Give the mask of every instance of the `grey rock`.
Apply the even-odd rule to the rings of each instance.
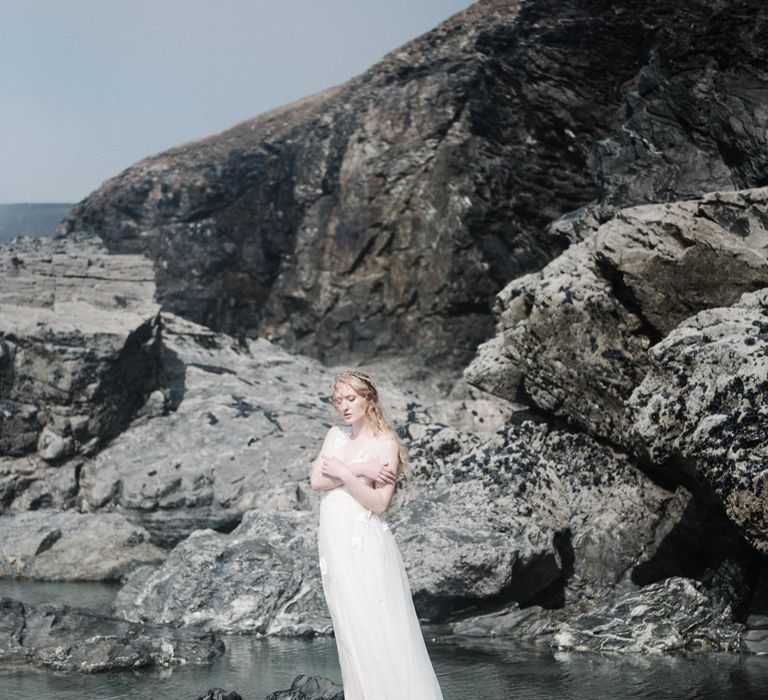
[[[19,456],[37,451],[40,459],[57,463],[75,453],[90,454],[126,427],[151,393],[162,386],[158,306],[153,302],[154,286],[151,262],[139,255],[109,256],[98,239],[78,237],[65,241],[19,239],[0,250],[0,455]]]
[[[479,348],[477,357],[464,373],[467,381],[510,400],[525,400],[551,414],[564,417],[617,444],[631,447],[633,440],[626,414],[626,403],[649,369],[648,349],[684,319],[705,308],[731,304],[743,293],[768,285],[768,233],[765,226],[768,203],[768,190],[764,188],[734,193],[713,193],[695,201],[635,207],[620,211],[615,218],[601,225],[591,239],[575,244],[539,272],[514,280],[497,296],[498,334]]]
[[[198,700],[242,700],[242,696],[238,693],[234,691],[229,691],[219,688],[210,688],[205,694],[198,697]]]
[[[224,651],[224,644],[208,631],[199,629],[178,629],[132,623],[70,608],[62,604],[52,603],[32,606],[4,597],[0,602],[0,662],[26,663],[58,671],[74,671],[90,673],[155,666],[163,667],[179,664],[207,663]]]
[[[415,602],[421,615],[436,621],[459,611],[466,616],[505,600],[523,605],[540,604],[556,607],[597,596],[617,584],[640,557],[665,518],[664,507],[672,495],[652,483],[631,465],[625,456],[584,436],[526,422],[508,426],[486,439],[463,435],[454,429],[435,427],[412,445],[413,466],[408,486],[401,492],[389,518],[405,562]]]
[[[711,595],[701,583],[689,579],[673,577],[662,582],[622,594],[564,625],[554,636],[553,643],[558,649],[584,651],[609,651],[654,653],[689,650],[702,651],[740,651],[742,626],[735,621],[731,607]]]
[[[343,700],[344,694],[341,686],[326,678],[316,676],[298,675],[287,690],[278,691],[267,696],[264,700]]]
[[[522,608],[516,603],[494,612],[470,617],[451,624],[451,633],[467,637],[508,637],[517,639],[538,641],[542,639],[551,637],[559,628],[557,612],[536,606]]]
[[[629,400],[629,412],[639,449],[645,449],[654,463],[666,465],[667,470],[691,474],[699,485],[718,497],[730,519],[742,529],[749,540],[762,552],[768,552],[768,506],[765,496],[768,456],[768,289],[752,294],[746,294],[733,306],[702,311],[681,324],[650,351],[651,370]]]
[[[0,576],[53,581],[86,580],[118,580],[128,570],[141,564],[160,564],[165,558],[164,552],[149,542],[149,532],[130,523],[119,513],[96,513],[86,514],[45,510],[37,510],[9,516],[0,516]]]
[[[251,510],[232,534],[224,535],[208,530],[197,530],[174,549],[160,568],[144,567],[129,575],[115,602],[116,612],[125,618],[138,621],[152,621],[186,626],[202,624],[215,631],[240,632],[296,636],[331,632],[331,624],[325,606],[317,561],[316,518],[310,511],[259,512]]]

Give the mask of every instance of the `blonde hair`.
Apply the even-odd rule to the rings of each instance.
[[[359,370],[346,370],[334,378],[333,388],[335,393],[337,385],[341,383],[347,384],[365,400],[365,418],[375,434],[383,434],[392,438],[398,446],[398,457],[397,474],[405,473],[408,461],[407,451],[395,429],[386,418],[380,405],[378,392],[375,385],[369,375]]]

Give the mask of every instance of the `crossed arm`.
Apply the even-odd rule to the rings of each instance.
[[[382,514],[388,506],[394,491],[396,471],[388,465],[397,464],[398,450],[395,441],[388,441],[379,453],[378,459],[360,462],[345,463],[337,458],[328,456],[330,443],[332,439],[330,430],[327,435],[319,456],[314,462],[310,480],[313,490],[330,490],[343,484],[354,498],[365,507],[378,514]],[[375,481],[371,487],[356,477],[363,475]]]

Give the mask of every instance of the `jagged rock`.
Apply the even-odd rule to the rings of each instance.
[[[18,663],[23,662],[59,671],[76,671],[88,673],[153,666],[166,666],[191,663],[207,663],[224,651],[224,645],[209,631],[191,628],[181,629],[137,624],[70,608],[64,604],[52,603],[32,606],[4,597],[0,602],[0,661]]]
[[[735,622],[730,606],[709,593],[701,583],[689,579],[674,577],[662,582],[622,594],[564,625],[554,636],[553,645],[559,649],[583,651],[608,651],[653,653],[688,650],[709,651],[741,651],[741,625]]]
[[[153,302],[154,286],[151,262],[138,255],[108,255],[97,239],[76,238],[65,241],[19,239],[0,250],[0,455],[20,456],[35,451],[43,461],[59,462],[75,453],[91,454],[127,425],[151,393],[162,385],[159,337],[159,307]]]
[[[498,335],[480,347],[477,357],[464,374],[469,382],[511,400],[527,400],[549,412],[569,418],[592,433],[626,446],[633,443],[625,414],[627,400],[649,370],[648,349],[685,318],[705,308],[733,303],[741,293],[768,285],[768,189],[763,188],[736,193],[714,193],[690,202],[635,207],[621,211],[614,219],[602,225],[591,239],[575,244],[541,271],[511,282],[497,297]]]
[[[288,690],[278,691],[267,696],[264,700],[343,700],[344,696],[342,686],[331,681],[329,679],[317,676],[299,675],[294,680]]]
[[[710,18],[692,22],[684,28],[672,18],[661,26],[651,58],[634,79],[625,83],[622,106],[618,116],[622,125],[610,137],[597,143],[591,157],[592,170],[599,185],[601,201],[620,206],[640,203],[689,199],[708,191],[740,189],[764,185],[768,169],[768,159],[764,145],[764,135],[768,121],[761,98],[753,99],[749,96],[764,95],[768,89],[768,50],[764,39],[768,8],[761,0],[741,0],[734,2],[707,3],[715,11]]]
[[[390,520],[403,555],[419,614],[435,621],[463,609],[472,614],[472,606],[489,606],[505,600],[529,605],[537,602],[551,607],[596,596],[617,583],[639,558],[665,518],[664,506],[672,496],[639,473],[623,455],[586,437],[527,422],[508,426],[484,441],[438,426],[412,445],[414,483],[402,493]]]
[[[146,252],[156,263],[159,298],[168,310],[234,334],[260,333],[333,363],[341,355],[369,355],[398,350],[460,365],[492,329],[487,300],[511,278],[536,269],[562,249],[562,238],[545,233],[546,223],[593,199],[597,193],[586,162],[591,145],[618,130],[615,114],[622,86],[648,61],[661,27],[673,25],[686,35],[721,6],[721,2],[614,1],[610,9],[574,0],[488,0],[473,5],[422,37],[393,52],[359,78],[215,135],[142,161],[110,181],[73,209],[63,231],[97,231],[115,252]]]
[[[219,688],[210,688],[205,694],[198,697],[198,700],[243,700],[241,695],[234,691],[229,691]]]
[[[229,536],[206,530],[196,531],[174,549],[159,569],[145,567],[130,574],[115,603],[116,612],[127,619],[185,625],[203,624],[215,631],[242,632],[282,635],[302,635],[331,632],[331,625],[325,605],[317,561],[316,515],[308,511],[251,511]]]
[[[142,528],[131,524],[121,515],[116,513],[85,514],[44,510],[37,510],[10,516],[0,516],[0,576],[59,581],[76,580],[117,580],[129,569],[137,565],[161,563],[165,557],[163,551],[149,542],[149,533]]]
[[[539,640],[545,637],[551,637],[558,628],[557,615],[554,611],[544,609],[539,606],[533,606],[521,608],[516,603],[492,613],[469,617],[451,624],[451,630],[453,634],[469,637],[507,637],[526,640]]]
[[[681,324],[650,351],[651,370],[629,400],[630,416],[640,449],[646,450],[653,461],[671,470],[677,469],[690,472],[697,481],[720,499],[729,518],[741,528],[752,543],[763,552],[768,552],[768,484],[766,477],[768,454],[768,293],[768,289],[752,294],[746,294],[733,306],[702,311]]]

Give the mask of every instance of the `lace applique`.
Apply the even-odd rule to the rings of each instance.
[[[325,576],[327,574],[328,568],[325,558],[321,557],[320,557],[319,561],[319,565],[321,576]]]
[[[360,536],[352,536],[350,539],[352,545],[361,550],[363,549],[363,538]]]

